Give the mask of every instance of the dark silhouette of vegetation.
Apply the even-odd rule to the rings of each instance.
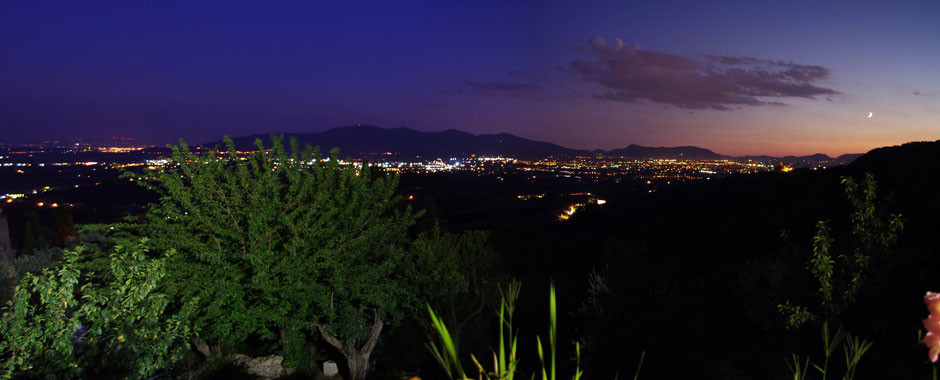
[[[45,227],[41,225],[38,211],[32,211],[29,215],[24,235],[22,247],[20,251],[24,254],[30,254],[34,251],[50,247],[49,231]]]
[[[435,226],[418,236],[414,246],[418,262],[418,268],[422,268],[420,276],[426,289],[422,293],[429,296],[424,301],[439,310],[439,315],[449,326],[455,346],[460,348],[466,325],[478,327],[477,320],[485,311],[495,287],[493,269],[494,254],[486,246],[487,234],[480,231],[468,231],[458,234],[454,234],[441,232],[439,227]]]
[[[55,228],[55,242],[58,247],[66,247],[70,246],[78,241],[78,231],[75,225],[71,211],[67,208],[61,207],[63,208],[57,208],[53,215],[54,215],[56,221]]]
[[[850,217],[851,228],[850,239],[842,245],[843,254],[834,252],[839,249],[831,235],[829,222],[819,221],[816,226],[816,234],[813,238],[813,256],[807,266],[819,284],[818,295],[818,307],[814,310],[787,302],[778,306],[787,319],[788,328],[796,328],[812,320],[823,322],[837,322],[844,308],[855,302],[860,290],[868,278],[875,273],[883,273],[890,261],[890,249],[897,239],[897,234],[903,227],[903,221],[900,214],[888,214],[876,205],[876,183],[871,173],[866,173],[860,183],[849,177],[843,177],[841,181],[853,210]]]

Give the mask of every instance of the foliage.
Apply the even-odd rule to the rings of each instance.
[[[792,354],[792,357],[785,360],[788,368],[791,373],[793,380],[805,380],[808,372],[809,364],[809,357],[803,360],[796,354]]]
[[[828,221],[819,221],[816,226],[816,234],[812,240],[813,253],[808,265],[810,271],[819,284],[817,293],[818,307],[814,310],[788,301],[777,306],[780,312],[786,316],[788,328],[796,328],[811,320],[828,321],[839,316],[846,307],[855,302],[858,294],[866,280],[876,272],[876,268],[884,265],[891,246],[896,242],[898,233],[903,227],[903,220],[899,214],[886,215],[882,208],[876,205],[876,183],[872,174],[867,173],[860,182],[848,177],[843,177],[841,181],[845,189],[845,193],[854,210],[849,217],[851,225],[850,239],[841,246],[836,246]]]
[[[642,351],[640,356],[633,380],[638,380],[646,355],[646,350]]]
[[[62,250],[55,247],[49,247],[42,249],[34,250],[32,254],[22,255],[16,258],[10,264],[5,261],[0,261],[0,303],[4,304],[11,299],[18,278],[28,273],[38,272],[51,265],[54,259],[62,254]]]
[[[486,246],[488,235],[485,231],[466,231],[458,234],[442,232],[439,226],[435,225],[427,231],[421,233],[413,243],[418,267],[422,269],[421,278],[424,293],[428,295],[428,301],[435,304],[451,303],[455,299],[461,304],[474,305],[478,302],[466,302],[469,295],[474,301],[478,300],[479,293],[484,292],[490,275],[494,255]]]
[[[514,330],[513,325],[515,306],[521,291],[521,284],[517,281],[511,281],[505,291],[500,289],[501,300],[499,317],[500,317],[499,361],[495,366],[500,376],[505,376],[510,379],[515,373],[519,361],[517,357],[518,333]]]
[[[606,240],[603,247],[609,261],[601,267],[592,269],[587,275],[585,297],[577,309],[575,331],[580,350],[582,365],[591,369],[592,375],[615,377],[630,370],[630,363],[622,358],[622,352],[627,351],[629,346],[638,347],[648,346],[649,342],[639,338],[642,331],[635,329],[624,329],[623,326],[636,325],[649,325],[654,321],[637,319],[643,311],[660,310],[663,301],[673,298],[671,294],[684,293],[676,287],[678,282],[674,280],[676,264],[663,255],[651,254],[650,246],[643,243],[631,244],[623,240],[615,238]],[[636,353],[641,359],[635,365],[637,374],[645,361],[645,350],[636,349]],[[657,311],[656,321],[670,326],[662,328],[673,328],[658,314],[667,312]]]
[[[831,335],[828,322],[823,322],[821,329],[824,360],[822,365],[812,363],[812,367],[820,374],[820,379],[825,380],[830,377],[831,372],[829,366],[830,360],[838,348],[842,347],[845,360],[845,367],[842,380],[853,380],[860,361],[872,346],[872,342],[847,334],[840,327]],[[788,367],[794,380],[805,380],[808,374],[807,370],[811,362],[808,356],[803,362],[797,354],[792,354],[792,359],[785,359]]]
[[[849,335],[846,339],[844,347],[844,355],[846,366],[846,371],[843,377],[843,380],[850,380],[854,379],[857,368],[862,358],[872,346],[871,342]]]
[[[75,225],[73,216],[69,208],[57,208],[53,215],[55,219],[55,243],[61,247],[67,247],[77,242],[78,238],[78,231]]]
[[[23,245],[20,251],[21,254],[30,254],[35,250],[43,249],[50,246],[49,231],[40,224],[39,214],[37,210],[33,210],[29,214],[24,235]]]
[[[45,268],[49,267],[55,259],[63,254],[63,250],[55,247],[50,247],[43,249],[35,250],[32,254],[26,255],[22,255],[13,260],[13,264],[15,267],[18,275],[23,275],[27,273],[33,273],[38,272]]]
[[[800,326],[814,319],[814,315],[804,306],[794,305],[789,301],[787,301],[783,304],[778,305],[778,309],[787,317],[786,324],[788,327],[795,326]]]
[[[439,333],[440,339],[439,345],[432,341],[428,343],[428,347],[432,354],[446,372],[449,379],[453,379],[455,373],[462,379],[467,377],[461,365],[456,346],[453,342],[450,332],[443,320],[436,315],[432,307],[428,306],[428,310],[431,320],[433,328]]]
[[[497,352],[493,352],[493,370],[488,372],[474,355],[469,355],[477,368],[479,379],[496,380],[511,380],[516,377],[518,364],[518,334],[513,328],[513,317],[516,302],[521,289],[521,284],[513,280],[504,293],[501,289],[502,300],[499,313],[500,325],[500,336],[497,348]],[[450,331],[429,305],[428,310],[435,330],[438,334],[438,343],[431,341],[428,346],[434,356],[451,379],[469,380],[461,366],[458,353],[450,338]],[[556,366],[557,328],[557,307],[555,287],[551,285],[549,297],[549,339],[547,347],[544,346],[540,337],[536,337],[536,348],[541,364],[540,374],[533,374],[532,379],[537,377],[543,380],[557,380]],[[583,377],[580,359],[580,344],[575,344],[575,369],[571,379],[578,380]],[[640,367],[638,367],[634,379],[638,379]],[[641,367],[645,351],[640,360]]]
[[[828,366],[830,359],[839,345],[845,337],[845,332],[839,327],[834,334],[830,336],[828,322],[823,322],[821,329],[822,335],[822,339],[824,358],[823,366],[813,365],[822,375],[822,379],[825,380],[828,374],[829,366]]]
[[[486,247],[488,233],[481,231],[466,231],[458,234],[441,232],[440,227],[434,223],[430,229],[419,234],[413,245],[416,257],[417,267],[422,269],[416,278],[427,303],[440,312],[439,317],[450,327],[454,344],[458,349],[465,350],[469,345],[462,343],[465,328],[483,329],[477,317],[481,314],[489,300],[489,295],[497,292],[489,289],[493,286],[492,264],[494,260],[494,253]],[[433,327],[424,325],[429,334],[433,335]]]
[[[169,298],[157,288],[166,274],[166,257],[173,257],[170,251],[162,258],[149,258],[147,239],[141,239],[136,245],[115,247],[111,255],[110,275],[103,284],[88,281],[77,265],[87,247],[81,246],[65,251],[62,264],[44,270],[39,274],[26,274],[17,288],[14,298],[8,303],[0,332],[0,347],[3,379],[23,376],[48,378],[69,377],[97,377],[142,378],[168,368],[188,350],[187,340],[192,334],[187,322],[192,307],[175,310],[169,309]]]
[[[550,322],[549,326],[550,370],[546,372],[545,364],[546,362],[543,348],[540,337],[536,336],[538,350],[538,354],[542,367],[542,380],[556,380],[556,368],[557,364],[556,359],[557,333],[557,308],[554,284],[550,287],[549,308],[549,318]],[[576,368],[575,378],[579,378],[581,374],[580,368]],[[578,358],[580,362],[580,348],[576,344],[576,351]]]
[[[415,222],[415,213],[398,208],[397,178],[365,167],[360,171],[352,165],[341,166],[335,148],[325,161],[317,148],[301,151],[294,140],[288,150],[276,136],[270,150],[256,140],[257,152],[240,157],[230,138],[225,139],[226,152],[193,153],[185,143],[173,148],[172,163],[148,175],[146,185],[160,193],[160,202],[151,207],[144,230],[161,247],[178,249],[178,254],[169,260],[172,294],[181,299],[200,299],[199,310],[193,322],[202,329],[202,336],[215,344],[234,344],[252,337],[276,344],[288,355],[285,366],[299,364],[303,347],[317,332],[348,357],[368,355],[385,321],[395,323],[416,304],[417,294],[410,276],[415,275],[413,255],[407,247],[407,231]]]
[[[891,247],[897,239],[897,234],[903,227],[901,216],[896,214],[888,215],[876,205],[876,184],[872,174],[867,173],[860,182],[844,176],[841,181],[853,210],[850,216],[851,229],[849,242],[838,248],[827,221],[819,221],[816,226],[816,233],[812,240],[813,253],[807,267],[819,285],[816,296],[819,305],[815,312],[804,306],[796,305],[789,301],[777,306],[787,318],[787,328],[796,328],[810,321],[821,321],[821,327],[824,359],[822,365],[812,364],[824,380],[829,376],[829,361],[844,339],[843,348],[846,364],[843,380],[853,379],[861,358],[871,346],[870,342],[848,335],[840,327],[830,336],[830,320],[839,323],[837,319],[845,308],[854,303],[864,283],[875,271],[873,262],[883,265]],[[793,363],[786,361],[794,378],[806,377],[805,364],[801,370],[799,357],[793,354]]]
[[[97,281],[109,275],[111,258],[109,253],[117,246],[127,246],[136,244],[142,234],[127,228],[125,224],[94,224],[82,225],[78,230],[77,236],[82,245],[88,247],[77,264],[90,280]],[[152,239],[149,244],[153,245]]]
[[[470,355],[472,361],[477,367],[480,379],[501,380],[512,380],[516,374],[518,363],[517,353],[518,337],[517,333],[513,328],[513,317],[518,296],[521,290],[521,285],[518,281],[512,280],[505,291],[500,287],[501,301],[499,314],[499,341],[497,347],[498,352],[493,352],[493,372],[487,372],[473,354]],[[432,321],[432,325],[438,337],[438,342],[431,340],[427,345],[432,354],[446,372],[449,378],[457,378],[463,380],[469,380],[461,365],[457,348],[453,343],[450,330],[434,311],[432,307],[428,304],[428,311]],[[541,344],[538,348],[541,352]]]

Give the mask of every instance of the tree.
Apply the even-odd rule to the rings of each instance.
[[[24,242],[20,254],[30,254],[35,250],[45,249],[49,247],[49,240],[47,237],[47,230],[41,225],[39,217],[38,210],[32,210],[29,214],[24,235]]]
[[[179,253],[170,260],[171,292],[181,299],[200,299],[195,322],[205,340],[196,342],[198,350],[206,356],[219,356],[222,348],[254,337],[279,345],[286,358],[286,365],[316,365],[303,362],[309,355],[310,338],[317,335],[345,355],[352,379],[363,379],[369,368],[369,359],[385,323],[395,323],[416,305],[413,252],[408,245],[408,230],[415,222],[416,214],[401,208],[396,190],[398,178],[373,171],[366,166],[340,165],[336,148],[325,161],[317,148],[300,150],[295,140],[287,150],[276,136],[270,151],[257,139],[257,151],[247,156],[239,156],[231,139],[225,138],[226,153],[195,154],[183,143],[173,148],[172,163],[150,174],[146,185],[160,193],[161,199],[148,213],[145,230],[162,247],[176,249]]]
[[[81,246],[66,251],[59,266],[45,269],[38,275],[27,273],[17,287],[14,297],[7,305],[0,330],[0,378],[25,377],[50,378],[143,378],[170,367],[189,349],[186,342],[192,333],[186,321],[192,308],[186,305],[180,310],[170,310],[168,297],[157,288],[166,274],[165,262],[173,253],[169,252],[162,258],[148,257],[147,239],[128,246],[118,246],[111,252],[110,276],[92,281],[79,268],[78,263],[87,247]]]
[[[836,240],[831,237],[831,230],[829,221],[819,221],[816,226],[816,234],[813,238],[813,253],[807,267],[819,284],[817,295],[819,307],[814,311],[788,301],[777,307],[787,318],[787,326],[794,329],[811,320],[825,322],[839,317],[843,310],[854,302],[864,283],[871,277],[878,274],[878,268],[883,268],[889,264],[888,256],[893,245],[897,241],[898,232],[903,229],[903,220],[900,214],[890,214],[876,204],[876,182],[872,173],[866,173],[860,182],[850,177],[843,177],[841,181],[853,210],[850,216],[851,229],[848,240],[840,246],[836,246]]]
[[[488,235],[485,231],[466,231],[458,234],[442,232],[437,224],[431,224],[428,230],[421,233],[415,241],[414,245],[418,267],[423,268],[422,272],[418,277],[423,288],[421,293],[426,295],[426,302],[438,312],[440,317],[450,328],[454,345],[459,349],[465,349],[460,345],[464,328],[474,322],[482,312],[488,300],[487,295],[498,293],[490,287],[496,287],[492,270],[494,255],[486,246]],[[429,333],[433,333],[430,325],[424,325]]]
[[[72,214],[69,208],[62,207],[57,209],[54,215],[56,221],[55,236],[57,245],[61,247],[67,247],[77,242],[78,240],[78,231],[75,225]]]

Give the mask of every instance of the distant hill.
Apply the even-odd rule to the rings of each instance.
[[[725,158],[725,156],[715,153],[708,149],[692,146],[670,147],[648,147],[632,144],[624,148],[616,149],[603,153],[605,156],[639,159],[682,159],[705,160],[713,160]]]
[[[301,145],[308,144],[319,147],[324,151],[328,151],[334,147],[340,147],[342,156],[390,152],[397,156],[406,157],[455,157],[472,154],[483,155],[499,155],[517,157],[540,157],[569,154],[587,154],[586,150],[569,149],[555,144],[525,139],[507,133],[475,135],[453,129],[439,132],[423,132],[403,127],[388,129],[371,126],[349,126],[316,133],[296,133],[284,134],[285,138],[296,137]],[[252,135],[233,139],[238,149],[253,149],[255,140],[259,138],[269,145],[269,135]]]
[[[372,126],[349,126],[316,133],[284,133],[285,138],[296,137],[301,145],[308,144],[319,147],[325,152],[335,147],[341,148],[341,156],[357,156],[389,153],[398,158],[438,158],[463,157],[471,154],[482,155],[498,155],[521,158],[537,158],[562,155],[600,155],[630,159],[691,159],[695,160],[746,159],[765,162],[781,162],[788,165],[802,166],[823,162],[838,165],[848,164],[861,154],[849,154],[834,158],[821,154],[806,156],[788,156],[784,157],[758,156],[735,157],[722,155],[701,147],[692,146],[670,147],[649,147],[632,144],[626,147],[608,151],[600,150],[591,151],[567,148],[556,144],[522,138],[508,133],[476,135],[454,129],[438,132],[425,132],[403,127],[389,129]],[[259,134],[234,138],[237,149],[254,150],[254,141],[260,138],[266,145],[270,145],[270,135]],[[220,143],[215,142],[203,145],[211,147]]]

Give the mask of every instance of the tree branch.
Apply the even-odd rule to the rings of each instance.
[[[476,308],[464,319],[460,322],[461,326],[467,323],[472,319],[482,312],[485,304],[485,294],[482,293],[481,289],[479,294],[478,292],[479,302]]]
[[[344,351],[342,343],[336,338],[328,334],[323,326],[318,323],[314,323],[313,326],[317,328],[325,341],[334,347],[342,352]]]
[[[378,309],[374,313],[374,322],[371,330],[370,335],[365,345],[362,347],[361,352],[367,355],[370,354],[376,345],[380,334],[384,324],[379,315]]]

